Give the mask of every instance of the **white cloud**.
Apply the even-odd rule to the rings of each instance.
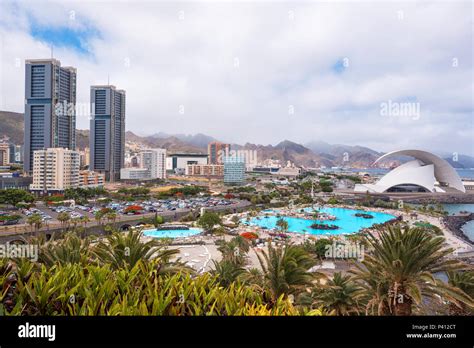
[[[306,142],[312,140],[369,145],[382,150],[407,147],[474,153],[472,110],[472,2],[460,2],[325,2],[231,2],[91,1],[26,1],[19,3],[1,2],[0,32],[3,42],[1,54],[1,109],[22,111],[24,95],[24,59],[49,57],[50,47],[32,38],[28,30],[32,19],[43,26],[66,27],[84,30],[94,28],[100,33],[98,37],[92,36],[86,44],[92,54],[88,56],[66,47],[56,47],[54,53],[61,63],[78,67],[78,102],[89,103],[89,85],[106,83],[109,75],[110,82],[127,91],[127,128],[142,135],[163,131],[169,133],[205,133],[224,140],[239,142],[274,143],[284,139]],[[419,120],[384,118],[380,115],[380,103],[414,97],[420,103],[421,115]],[[337,74],[331,68],[344,57],[350,63],[343,73]],[[87,116],[78,119],[78,128],[88,128]],[[16,58],[22,60],[21,67],[15,67]],[[179,106],[184,105],[185,114],[179,114]],[[294,107],[294,114],[289,114],[289,106]],[[453,59],[460,64],[453,68]]]

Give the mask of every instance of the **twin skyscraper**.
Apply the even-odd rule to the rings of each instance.
[[[26,60],[25,97],[24,168],[25,172],[31,175],[33,170],[34,151],[50,148],[65,148],[76,151],[76,117],[82,115],[77,115],[76,90],[77,84],[77,70],[72,67],[61,67],[60,61],[53,59],[43,59],[39,60]],[[125,110],[126,100],[125,91],[116,89],[113,85],[90,86],[90,132],[89,136],[90,156],[90,170],[105,174],[106,181],[115,181],[119,179],[120,169],[124,167],[125,137]]]

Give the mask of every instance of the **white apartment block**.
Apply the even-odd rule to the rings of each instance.
[[[140,168],[148,169],[150,173],[151,179],[162,179],[166,178],[166,149],[145,149],[140,152]]]
[[[120,179],[123,180],[146,180],[151,179],[150,172],[147,168],[121,168],[120,173]]]
[[[80,156],[79,152],[70,150],[63,148],[47,148],[49,149],[38,150],[34,151],[33,160],[33,181],[29,189],[33,191],[54,192],[61,192],[69,188],[75,188],[79,186],[79,178]]]

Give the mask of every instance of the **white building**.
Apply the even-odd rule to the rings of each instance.
[[[60,192],[70,188],[75,188],[79,186],[79,178],[80,156],[79,152],[61,148],[49,148],[47,149],[34,151],[33,160],[33,181],[29,189],[33,191],[54,192]]]
[[[123,180],[147,180],[151,179],[151,175],[150,171],[146,168],[135,168],[131,167],[129,168],[121,168],[120,173],[120,179]]]
[[[184,174],[186,169],[188,165],[204,164],[208,164],[208,154],[178,153],[169,155],[166,159],[166,170],[172,171],[176,173],[180,173]]]
[[[391,152],[384,155],[377,159],[374,164],[390,156],[409,156],[415,159],[401,165],[394,169],[384,176],[376,184],[360,184],[356,185],[354,190],[357,192],[368,192],[372,193],[393,192],[461,192],[465,193],[466,190],[459,176],[453,167],[445,160],[429,152],[417,150],[405,150]]]
[[[141,168],[149,169],[151,179],[162,179],[166,178],[166,149],[145,149],[140,152],[140,164]]]
[[[279,170],[275,173],[271,173],[277,175],[292,177],[295,177],[301,174],[301,168],[295,167],[281,167],[283,168],[279,168]]]

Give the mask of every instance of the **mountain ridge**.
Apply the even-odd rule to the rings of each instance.
[[[302,144],[286,139],[275,145],[252,144],[248,142],[243,145],[237,144],[231,144],[231,148],[237,150],[256,151],[258,161],[269,160],[278,160],[283,165],[291,162],[297,166],[312,167],[336,167],[349,166],[357,168],[369,168],[377,158],[385,153],[364,146],[356,145],[332,144],[322,141],[313,141]],[[129,130],[125,133],[127,145],[138,148],[142,146],[149,147],[165,148],[171,153],[185,152],[194,153],[207,153],[207,144],[218,139],[202,133],[192,134],[172,134],[160,132],[147,136],[141,136]],[[0,138],[7,136],[14,144],[23,144],[24,121],[22,113],[0,111]],[[458,154],[457,161],[450,157],[444,157],[454,168],[474,168],[474,157]],[[76,129],[76,142],[78,150],[89,146],[89,130]],[[405,160],[401,158],[393,158],[383,162],[382,166],[389,167],[399,164]]]

